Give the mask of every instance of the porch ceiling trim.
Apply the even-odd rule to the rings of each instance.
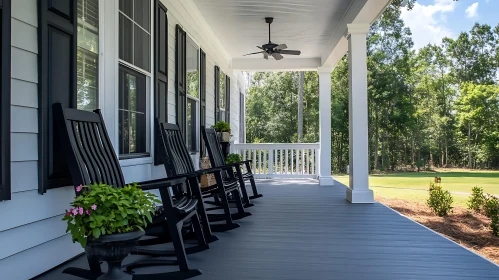
[[[320,58],[290,58],[277,61],[271,59],[267,60],[260,58],[234,58],[232,61],[232,69],[236,70],[247,71],[316,71],[321,65]]]

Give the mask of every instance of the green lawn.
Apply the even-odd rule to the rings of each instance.
[[[417,201],[423,203],[427,200],[427,192],[430,182],[433,182],[435,176],[442,177],[442,187],[447,190],[453,192],[454,201],[456,205],[465,206],[469,195],[457,193],[471,193],[472,187],[477,186],[482,187],[486,193],[499,195],[499,171],[444,171],[440,172],[405,172],[375,175],[371,175],[369,181],[371,187],[376,195],[387,198],[396,198]],[[335,179],[348,186],[348,175],[335,176]]]

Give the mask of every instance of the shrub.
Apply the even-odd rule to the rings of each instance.
[[[231,132],[230,124],[227,123],[223,121],[220,121],[211,127],[214,129],[218,132]]]
[[[469,209],[479,213],[482,208],[483,208],[486,201],[486,198],[483,192],[483,189],[479,187],[473,187],[472,190],[472,194],[467,204]]]
[[[238,154],[236,154],[232,153],[228,155],[226,159],[226,163],[229,164],[233,163],[240,162],[242,161],[241,156]]]
[[[430,184],[429,197],[427,201],[427,205],[434,211],[434,213],[441,217],[448,215],[452,211],[452,207],[453,199],[449,191],[443,190],[441,186],[433,185],[435,184]]]
[[[492,195],[488,194],[484,205],[483,207],[486,215],[488,217],[491,219],[490,227],[493,232],[494,236],[499,236],[499,199],[496,197]]]
[[[87,242],[87,238],[91,237],[97,239],[102,235],[131,232],[144,229],[148,222],[152,222],[152,218],[151,213],[155,211],[155,203],[162,203],[151,193],[142,191],[137,184],[128,185],[122,188],[115,188],[111,186],[103,184],[93,184],[89,186],[80,186],[76,188],[78,195],[70,205],[74,208],[69,209],[63,219],[67,224],[67,232],[71,232],[73,242],[79,242],[84,249]]]

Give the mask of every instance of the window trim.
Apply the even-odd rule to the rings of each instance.
[[[0,107],[1,116],[0,121],[0,150],[2,156],[0,158],[0,200],[11,200],[11,188],[10,173],[11,160],[10,141],[11,133],[10,129],[11,85],[11,0],[0,0],[0,7],[2,23],[1,28],[2,28],[1,32],[2,36],[1,41],[1,53],[2,57],[1,70]]]
[[[229,76],[226,73],[225,76],[225,100],[225,109],[224,107],[225,115],[225,122],[229,124],[230,124],[230,104],[231,106],[230,97],[231,99],[230,94],[231,90],[230,89],[231,85],[231,81]]]

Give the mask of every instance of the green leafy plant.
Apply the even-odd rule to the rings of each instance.
[[[236,154],[232,153],[228,155],[226,159],[226,163],[229,164],[233,163],[240,162],[242,161],[241,156],[238,154]]]
[[[499,236],[499,199],[496,197],[492,195],[488,194],[484,205],[483,207],[486,215],[488,217],[491,219],[490,227],[492,231],[495,236]]]
[[[434,211],[434,213],[441,217],[446,216],[452,211],[452,207],[453,199],[450,192],[446,190],[443,190],[441,186],[433,184],[430,185],[429,197],[427,201],[427,205]]]
[[[220,121],[211,127],[216,130],[214,131],[221,132],[231,132],[230,124],[227,123],[223,121]]]
[[[144,229],[148,222],[152,222],[152,218],[151,213],[155,211],[155,207],[156,203],[161,203],[154,194],[142,191],[136,183],[120,188],[115,188],[111,186],[103,184],[93,184],[89,186],[78,186],[76,189],[78,195],[70,205],[73,206],[66,213],[63,220],[67,222],[67,228],[66,232],[70,232],[72,236],[73,242],[79,242],[84,249],[89,238],[98,238],[102,235],[106,235],[118,233],[124,233]]]
[[[482,188],[476,186],[472,188],[472,194],[467,203],[469,209],[474,211],[478,213],[483,208],[486,201],[486,197],[483,192]]]

